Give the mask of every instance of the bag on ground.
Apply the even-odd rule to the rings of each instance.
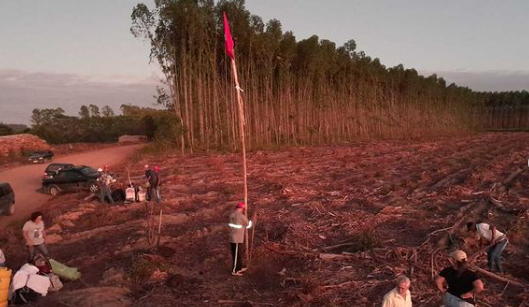
[[[63,284],[60,279],[58,275],[51,273],[47,275],[49,277],[50,281],[50,286],[48,290],[50,292],[55,292],[60,290],[63,288]]]
[[[49,259],[50,265],[51,263],[53,273],[57,275],[61,278],[65,280],[72,280],[70,281],[76,280],[80,278],[81,274],[76,268],[69,267],[61,263],[56,261],[53,259]]]

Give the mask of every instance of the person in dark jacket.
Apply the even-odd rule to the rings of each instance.
[[[467,256],[465,252],[461,250],[456,250],[450,254],[452,266],[446,268],[441,271],[435,280],[437,288],[444,294],[443,302],[445,307],[471,307],[475,306],[475,295],[483,291],[484,289],[484,285],[475,272],[468,269]]]
[[[150,166],[146,164],[144,167],[145,169],[145,177],[147,178],[149,186],[147,192],[147,200],[150,201],[155,200],[158,205],[160,203],[159,190],[160,179],[159,172],[154,171],[156,170],[154,169],[158,167],[153,168],[149,167]]]
[[[230,214],[229,218],[229,222],[228,226],[230,227],[229,239],[232,257],[232,276],[242,276],[247,269],[243,263],[242,251],[244,248],[244,238],[246,229],[248,229],[252,226],[252,222],[248,220],[245,214],[246,207],[245,203],[241,202],[237,204],[236,209]]]

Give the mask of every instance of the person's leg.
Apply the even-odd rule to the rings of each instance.
[[[495,246],[496,245],[489,247],[487,251],[487,257],[488,263],[487,263],[489,270],[493,270],[495,266],[494,261],[494,259],[493,254]]]
[[[502,265],[501,256],[507,244],[507,241],[503,241],[496,244],[493,253],[493,259],[495,263],[496,267],[497,271],[503,273],[503,269]]]
[[[106,193],[110,203],[113,204],[114,202],[113,197],[112,199],[111,191],[110,187],[106,186],[108,187],[105,187]]]
[[[160,186],[156,187],[156,202],[158,205],[161,201],[160,187],[158,187]]]
[[[41,243],[43,244],[37,245],[34,247],[39,250],[45,257],[49,258],[49,252],[46,244],[45,243]]]
[[[244,267],[243,262],[243,256],[244,244],[242,243],[238,243],[237,246],[237,256],[238,262],[237,260],[236,270],[239,271]]]
[[[28,250],[28,262],[32,262],[35,255],[35,247],[33,246],[27,246]]]
[[[232,257],[232,273],[234,273],[236,272],[237,254],[237,245],[236,243],[232,243],[230,242],[231,253]]]
[[[103,203],[105,202],[105,188],[103,187],[101,187],[99,193],[100,202]]]
[[[452,302],[451,295],[447,292],[446,292],[443,297],[443,303],[445,307],[453,307]]]

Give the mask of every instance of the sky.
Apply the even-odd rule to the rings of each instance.
[[[292,31],[299,40],[315,35],[341,45],[352,38],[357,42],[357,48],[373,58],[378,57],[387,67],[402,64],[407,68],[414,68],[426,76],[435,73],[448,81],[480,91],[529,90],[529,19],[525,17],[529,9],[529,1],[521,0],[446,0],[442,1],[428,0],[247,0],[246,5],[252,14],[262,17],[265,22],[273,18],[280,20],[284,31]],[[117,111],[122,103],[153,107],[155,90],[161,76],[157,66],[149,63],[149,44],[130,35],[132,8],[140,1],[152,7],[154,0],[49,0],[45,1],[23,0],[0,0],[0,123],[29,123],[32,108],[62,107],[68,114],[75,115],[82,104],[109,105]]]

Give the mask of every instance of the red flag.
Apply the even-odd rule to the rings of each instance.
[[[226,14],[224,13],[223,12],[224,25],[225,35],[226,47],[226,51],[228,55],[229,55],[231,59],[234,59],[234,44],[233,39],[231,34],[229,25]]]

